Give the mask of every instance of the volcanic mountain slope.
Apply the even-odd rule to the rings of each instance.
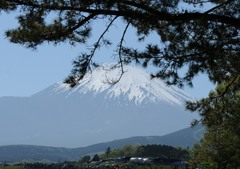
[[[186,100],[193,100],[193,98],[186,94],[181,90],[173,86],[169,87],[162,81],[158,79],[154,79],[150,80],[150,75],[142,69],[129,66],[124,67],[125,72],[119,82],[112,86],[108,81],[115,81],[120,75],[118,69],[108,71],[108,66],[97,68],[86,76],[75,88],[71,88],[66,84],[61,83],[53,85],[29,97],[4,97],[0,98],[0,110],[2,117],[0,120],[0,126],[1,134],[0,145],[13,144],[28,144],[53,146],[76,147],[88,145],[107,141],[135,136],[164,135],[190,126],[191,121],[198,116],[185,111],[184,104]]]
[[[125,72],[120,80],[118,78],[120,77],[121,71],[118,69],[112,69],[107,66],[96,68],[93,72],[89,72],[85,78],[81,81],[77,87],[71,90],[68,84],[57,84],[53,87],[50,87],[49,90],[45,90],[37,94],[47,94],[54,95],[63,94],[67,97],[70,97],[76,94],[90,94],[96,97],[97,95],[104,94],[104,98],[107,100],[111,100],[118,99],[124,96],[126,103],[144,104],[149,102],[154,103],[163,103],[171,105],[182,105],[187,100],[192,100],[193,98],[188,95],[181,90],[175,87],[171,87],[166,85],[163,81],[158,79],[154,79],[150,80],[150,74],[144,70],[139,68],[128,66],[124,67]],[[119,80],[116,84],[111,84],[111,82],[115,82],[117,80]]]

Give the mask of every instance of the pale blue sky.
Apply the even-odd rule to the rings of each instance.
[[[67,77],[71,70],[71,64],[73,59],[75,58],[83,51],[88,47],[84,45],[79,45],[75,47],[71,46],[66,43],[60,45],[54,46],[50,44],[46,44],[39,46],[37,50],[28,49],[20,45],[10,43],[9,40],[4,37],[4,31],[16,25],[16,21],[14,20],[14,16],[11,15],[7,16],[3,14],[0,14],[0,43],[1,41],[0,50],[0,76],[1,80],[0,87],[0,96],[29,96],[57,82],[63,81],[63,79]],[[201,75],[194,79],[194,88],[191,89],[186,86],[184,90],[191,95],[197,98],[205,97],[208,93],[214,86],[208,81],[207,76]],[[97,53],[102,58],[103,62],[108,61],[107,59],[111,54],[112,50],[104,48],[101,52]],[[129,31],[128,36],[130,37],[126,43],[130,43],[134,45],[137,45],[132,38],[133,32]],[[109,34],[109,35],[112,40],[118,40],[120,34],[115,33]],[[123,31],[123,25],[117,25],[113,28],[116,31]],[[98,27],[96,33],[101,32],[101,27],[98,25],[103,23],[97,23]],[[96,38],[98,36],[92,36]]]

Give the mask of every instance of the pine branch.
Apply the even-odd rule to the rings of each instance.
[[[17,5],[22,5],[35,8],[39,8],[56,11],[67,11],[71,10],[76,11],[98,15],[102,15],[119,16],[135,19],[142,20],[153,23],[161,21],[178,22],[184,22],[200,20],[204,19],[205,20],[209,21],[222,23],[234,26],[239,28],[240,26],[240,19],[228,16],[217,14],[201,13],[197,12],[181,13],[172,14],[167,12],[159,11],[147,8],[142,8],[148,11],[142,12],[127,10],[108,9],[93,9],[84,7],[76,6],[65,6],[51,5],[32,3],[34,2],[28,1],[29,2],[18,0],[12,0],[11,3],[15,3]],[[131,5],[137,6],[139,6],[135,3]]]

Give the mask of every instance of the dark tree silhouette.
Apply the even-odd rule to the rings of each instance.
[[[106,147],[108,148],[105,150],[106,157],[108,158],[108,157],[111,152],[111,148],[110,147]]]
[[[57,0],[0,0],[0,10],[11,11],[17,10],[20,13],[18,18],[19,24],[18,28],[7,31],[6,35],[12,42],[22,44],[33,49],[44,42],[51,42],[55,44],[66,41],[72,44],[79,43],[86,43],[90,37],[92,30],[92,23],[97,20],[104,20],[107,22],[105,30],[90,50],[89,53],[83,53],[79,58],[74,61],[74,67],[71,74],[65,81],[74,86],[81,80],[86,73],[99,64],[94,62],[95,50],[105,45],[112,44],[110,40],[104,37],[117,20],[121,19],[126,26],[122,32],[122,36],[116,48],[118,58],[118,66],[120,64],[122,73],[124,72],[123,65],[135,62],[146,67],[149,65],[157,67],[159,71],[152,76],[163,78],[167,83],[182,86],[186,84],[192,86],[192,79],[198,74],[203,72],[208,74],[210,80],[214,83],[220,83],[238,75],[240,71],[239,62],[239,33],[240,21],[239,14],[240,2],[236,0],[185,0],[185,3],[203,6],[202,11],[192,8],[182,10],[179,6],[180,0],[165,1],[147,0],[75,0],[69,1]],[[129,37],[125,36],[130,26],[133,27],[136,31],[140,44],[147,36],[154,33],[159,37],[159,41],[146,44],[145,49],[136,49],[124,45],[123,41]],[[56,17],[50,24],[46,20],[49,15]],[[180,74],[179,70],[184,67],[188,68],[185,74]],[[211,9],[204,10],[210,3],[213,5]],[[116,52],[112,52],[115,57]]]

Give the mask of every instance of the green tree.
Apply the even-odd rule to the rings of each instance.
[[[201,112],[200,114],[202,117],[202,123],[206,125],[207,129],[207,132],[202,140],[199,145],[195,145],[193,152],[193,162],[195,165],[200,164],[202,168],[223,169],[234,169],[240,167],[240,125],[240,89],[239,84],[240,78],[235,78],[230,81],[220,84],[216,89],[216,90],[210,93],[209,98],[206,98],[199,101],[199,104],[191,104],[190,108],[193,110],[197,110]],[[235,86],[231,84],[236,83]]]
[[[124,151],[121,149],[113,149],[109,155],[109,157],[115,158],[124,156]]]
[[[116,158],[126,156],[136,156],[137,152],[137,150],[139,146],[137,145],[136,145],[127,144],[122,147],[123,148],[112,149],[109,154],[108,157],[107,157],[106,152],[109,149],[107,148],[105,152],[106,153],[101,154],[102,159],[103,158],[107,158],[109,157],[113,158]]]
[[[100,159],[99,155],[97,154],[95,154],[92,159],[92,161],[99,161]]]
[[[154,144],[152,145],[147,145],[141,146],[139,147],[137,152],[137,156],[144,157],[154,157],[167,158],[171,159],[188,160],[190,157],[189,152],[187,150],[180,148],[176,148],[171,146],[163,145],[158,145]]]
[[[78,162],[82,163],[86,163],[90,161],[91,157],[88,155],[84,156],[80,159],[80,161]]]
[[[204,169],[235,169],[239,168],[240,164],[240,154],[239,156],[240,150],[240,136],[233,133],[227,129],[226,129],[213,128],[208,130],[204,137],[199,144],[195,145],[193,149],[193,158],[191,162],[194,166],[198,166],[199,165]]]
[[[111,153],[111,149],[112,148],[108,147],[105,152],[107,158],[108,158],[110,153]]]
[[[124,147],[122,149],[124,153],[124,156],[134,156],[136,154],[138,146],[129,144],[128,144],[124,145]]]

